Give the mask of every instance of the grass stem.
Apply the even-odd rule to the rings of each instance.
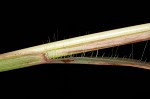
[[[122,45],[138,42],[149,40],[150,40],[150,23],[146,23],[148,24],[144,24],[133,26],[117,29],[101,32],[73,38],[68,39],[54,42],[36,46],[19,50],[6,53],[2,54],[0,54],[0,71],[4,71],[11,70],[19,68],[31,66],[39,64],[52,63],[53,63],[54,59],[59,58],[63,56],[71,55],[79,53],[91,51],[101,49],[117,46]]]

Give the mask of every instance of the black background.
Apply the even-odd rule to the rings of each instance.
[[[48,64],[44,65],[39,65],[31,67],[9,71],[3,72],[0,73],[0,79],[1,91],[8,94],[14,92],[13,95],[17,96],[19,94],[24,97],[31,95],[36,96],[47,97],[51,97],[60,98],[64,97],[69,99],[75,97],[91,97],[96,96],[94,97],[106,96],[104,97],[113,96],[111,97],[117,96],[121,94],[122,96],[131,95],[132,97],[141,95],[141,93],[145,93],[148,88],[149,91],[150,75],[150,71],[131,67],[124,67],[102,66],[84,65],[66,64],[62,65],[58,64]],[[93,10],[90,6],[88,6],[82,10],[76,10],[77,6],[71,9],[71,5],[65,9],[64,5],[60,6],[50,7],[50,5],[44,7],[39,5],[27,10],[28,6],[22,6],[21,4],[19,8],[14,6],[7,9],[7,7],[3,8],[1,13],[0,42],[0,53],[3,53],[24,48],[46,43],[50,40],[53,41],[64,39],[87,34],[118,28],[135,25],[142,24],[150,22],[150,16],[148,13],[138,9],[132,10],[119,10],[119,8],[112,10],[98,7]],[[138,53],[141,55],[145,42],[141,43],[138,43],[136,49],[134,58],[139,59],[140,57]],[[120,50],[120,54],[125,54],[129,56],[131,49],[131,45],[125,46]],[[147,62],[149,62],[149,42],[148,44],[144,60],[147,59]],[[124,53],[122,49],[129,50],[128,54]],[[108,52],[112,51],[108,49],[103,52]]]

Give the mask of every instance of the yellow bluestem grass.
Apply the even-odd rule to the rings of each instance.
[[[54,59],[69,55],[85,52],[112,47],[122,45],[127,44],[144,41],[149,40],[150,40],[150,23],[146,23],[148,24],[144,24],[133,26],[117,29],[101,32],[73,38],[68,39],[54,42],[36,46],[19,50],[6,53],[0,55],[0,71],[4,71],[11,70],[19,68],[31,66],[39,64],[52,63],[53,63]],[[100,62],[104,65],[107,64],[104,62]]]

